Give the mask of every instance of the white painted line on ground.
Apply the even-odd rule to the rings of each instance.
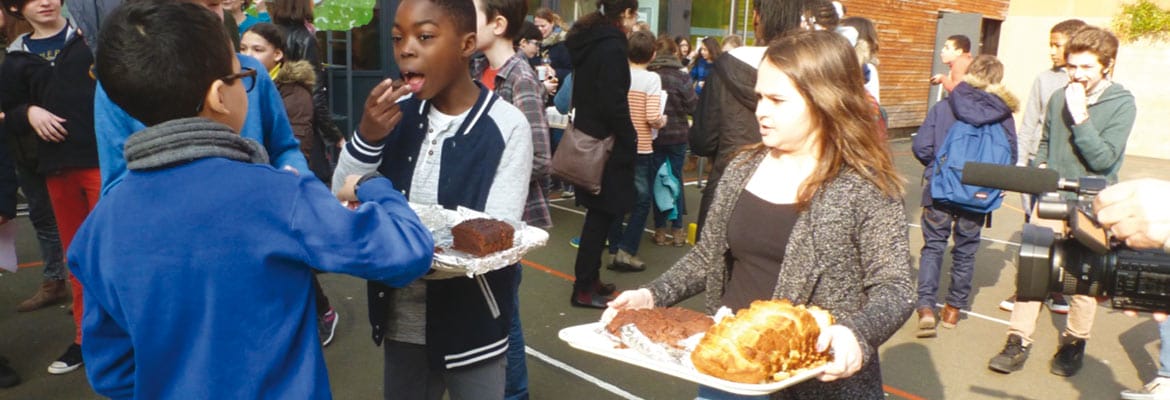
[[[1015,242],[998,239],[990,238],[981,236],[981,240],[989,241],[995,243],[1011,246],[1019,247],[1020,245],[1019,243]],[[910,223],[906,225],[916,228],[921,229],[921,225]]]
[[[572,208],[562,206],[555,204],[550,204],[550,207],[559,209],[577,214],[583,216],[585,215],[585,212]],[[645,228],[644,231],[650,234],[654,234],[655,232],[649,228]],[[648,220],[649,218],[651,216],[648,216]]]
[[[1006,320],[1000,319],[969,311],[963,310],[959,311],[972,317],[983,319],[989,321],[996,322],[1006,326],[1010,326],[1010,322]],[[936,303],[936,306],[941,309],[945,305],[941,303]]]
[[[620,397],[629,400],[642,400],[642,398],[636,396],[602,380],[542,353],[526,345],[525,350],[527,354],[537,358],[553,366],[564,370],[580,378]]]

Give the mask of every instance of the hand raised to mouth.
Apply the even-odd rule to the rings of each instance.
[[[374,88],[366,99],[363,115],[358,128],[358,133],[363,141],[374,143],[381,141],[388,135],[402,118],[401,111],[397,102],[401,97],[411,92],[403,80],[385,79]]]

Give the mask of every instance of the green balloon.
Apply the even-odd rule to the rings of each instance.
[[[372,19],[376,0],[326,0],[314,8],[314,25],[318,30],[329,31],[346,31],[369,24]]]

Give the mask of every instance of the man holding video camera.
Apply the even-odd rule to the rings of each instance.
[[[1069,82],[1065,88],[1053,94],[1044,124],[1043,134],[1033,165],[1054,170],[1064,179],[1073,179],[1088,176],[1104,176],[1109,183],[1115,183],[1121,166],[1125,146],[1136,116],[1136,108],[1132,94],[1120,85],[1108,80],[1115,63],[1118,46],[1117,37],[1098,27],[1086,27],[1073,34],[1065,49]],[[1085,347],[1095,315],[1096,298],[1075,294],[1069,297],[1070,309],[1066,327],[1060,338],[1060,345],[1052,361],[1050,371],[1059,376],[1073,376],[1083,365]],[[1021,369],[1031,350],[1032,337],[1041,305],[1038,301],[1018,301],[1013,308],[1007,342],[1002,351],[990,360],[989,368],[998,372],[1010,373]]]
[[[1130,248],[1139,249],[1160,249],[1170,255],[1170,209],[1161,205],[1170,195],[1170,181],[1151,179],[1141,179],[1121,183],[1106,188],[1095,199],[1093,205],[1097,213],[1097,221],[1112,233],[1116,239],[1121,240]],[[1170,398],[1170,346],[1165,345],[1170,338],[1170,324],[1165,313],[1155,312],[1152,317],[1158,322],[1161,341],[1159,360],[1159,369],[1156,377],[1140,389],[1121,391],[1121,399],[1163,399]]]

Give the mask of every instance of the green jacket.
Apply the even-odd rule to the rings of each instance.
[[[1117,182],[1127,141],[1135,122],[1136,107],[1133,95],[1115,81],[1101,96],[1097,102],[1088,106],[1089,118],[1080,125],[1074,125],[1066,104],[1064,90],[1057,90],[1051,98],[1045,120],[1043,134],[1033,165],[1048,164],[1047,168],[1060,172],[1061,178],[1072,179],[1091,175],[1104,176],[1111,184]]]

